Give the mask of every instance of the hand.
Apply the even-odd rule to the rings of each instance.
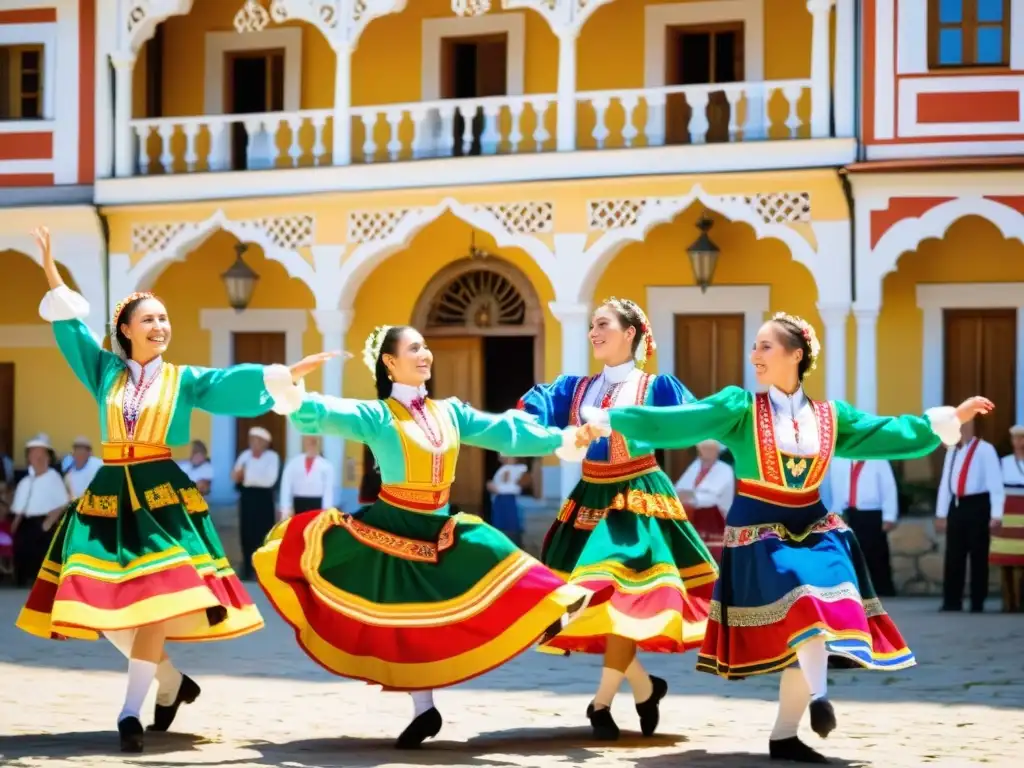
[[[243,481],[244,477],[244,468],[240,468],[232,469],[231,476],[232,482],[239,483]]]
[[[344,355],[346,360],[354,357],[351,353],[339,351],[317,353],[306,357],[297,363],[290,366],[293,382],[297,383],[304,377],[318,368],[326,362],[331,359]]]
[[[887,533],[891,531],[896,527],[896,523],[890,522],[883,522],[883,531]]]
[[[974,419],[978,415],[985,415],[989,413],[994,409],[994,404],[985,397],[975,396],[966,400],[956,408],[956,415],[961,423],[965,423]]]
[[[602,434],[598,425],[588,423],[578,428],[576,432],[576,445],[579,449],[585,447],[602,436]]]
[[[989,523],[990,530],[995,531],[1001,528],[1002,520],[997,518],[995,519],[991,519]]]
[[[941,533],[945,533],[947,528],[947,520],[944,518],[936,518],[935,523],[935,528],[937,532]]]
[[[47,227],[38,227],[32,231],[32,235],[40,251],[44,268],[49,263],[53,263],[50,235]]]

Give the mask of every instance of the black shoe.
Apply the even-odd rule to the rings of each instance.
[[[118,722],[118,729],[120,737],[120,751],[126,753],[142,753],[144,744],[144,730],[138,718],[130,716],[124,718]]]
[[[983,604],[978,606],[971,606],[970,612],[973,614],[983,613],[985,609]]]
[[[658,677],[650,675],[653,690],[651,696],[645,701],[636,705],[636,710],[639,715],[642,735],[649,737],[653,735],[657,728],[660,717],[659,705],[661,700],[667,695],[668,687],[666,681]]]
[[[595,709],[593,702],[588,706],[587,715],[591,723],[593,732],[593,739],[603,741],[614,741],[619,739],[620,731],[611,714],[610,708]]]
[[[770,759],[805,763],[824,764],[831,763],[826,757],[804,743],[797,736],[785,739],[769,740],[769,751]]]
[[[962,612],[962,606],[955,606],[943,605],[939,608],[939,612]]]
[[[395,749],[416,749],[420,747],[422,742],[437,735],[441,729],[443,722],[441,715],[435,707],[431,708],[417,716],[406,728],[398,738],[395,744]]]
[[[183,675],[175,700],[172,705],[164,706],[156,704],[154,710],[154,721],[152,725],[148,726],[147,730],[157,732],[164,732],[168,731],[175,718],[180,705],[193,703],[201,692],[200,687],[188,675]]]
[[[810,718],[812,730],[820,737],[824,739],[837,727],[837,722],[833,706],[827,698],[820,698],[812,701],[810,705]]]

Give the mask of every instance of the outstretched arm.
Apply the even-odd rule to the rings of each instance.
[[[274,411],[290,414],[291,421],[299,431],[305,434],[319,434],[334,435],[366,444],[378,432],[385,422],[384,410],[379,402],[334,397],[305,391],[304,381],[300,380],[295,386],[271,382],[268,388],[274,403]]]
[[[572,428],[561,429],[545,426],[519,411],[511,410],[499,415],[480,411],[454,398],[450,398],[447,402],[454,412],[458,422],[461,443],[499,452],[509,456],[542,456],[555,453],[565,461],[581,461],[589,441],[589,430],[579,430]]]
[[[644,442],[654,448],[686,448],[708,439],[716,439],[728,446],[741,440],[740,427],[750,408],[750,396],[739,387],[731,386],[700,401],[668,407],[632,406],[606,410],[590,407],[581,408],[585,422],[606,426],[630,439]]]
[[[571,403],[576,387],[580,381],[580,377],[570,376],[560,376],[550,384],[539,384],[530,389],[518,402],[517,408],[534,417],[543,426],[563,428],[569,425]]]

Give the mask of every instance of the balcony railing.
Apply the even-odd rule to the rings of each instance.
[[[633,147],[819,138],[811,129],[811,79],[577,92],[575,148],[601,150]],[[556,150],[558,100],[555,94],[528,95],[430,101],[354,107],[349,110],[352,163],[374,163],[478,155],[523,154]],[[320,166],[333,164],[333,121],[338,119],[331,109],[290,112],[139,119],[130,122],[137,145],[137,175]]]

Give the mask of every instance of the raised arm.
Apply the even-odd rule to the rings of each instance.
[[[708,439],[718,440],[728,447],[743,442],[742,425],[750,409],[750,395],[738,387],[730,386],[707,398],[691,403],[667,407],[633,406],[605,410],[589,407],[582,408],[584,420],[595,425],[608,427],[630,439],[644,442],[654,448],[686,448]]]
[[[32,232],[40,250],[42,264],[50,289],[44,296],[39,306],[39,313],[43,320],[51,323],[57,346],[77,377],[97,400],[101,395],[102,383],[105,372],[112,366],[121,366],[121,361],[116,356],[102,348],[83,320],[90,314],[90,306],[86,299],[66,286],[59,272],[52,254],[49,233],[44,227]]]
[[[509,456],[544,456],[555,452],[564,460],[581,461],[587,445],[577,446],[577,430],[572,428],[560,429],[543,425],[519,411],[511,410],[499,415],[480,411],[454,398],[445,401],[452,408],[458,423],[461,443],[499,452]]]

